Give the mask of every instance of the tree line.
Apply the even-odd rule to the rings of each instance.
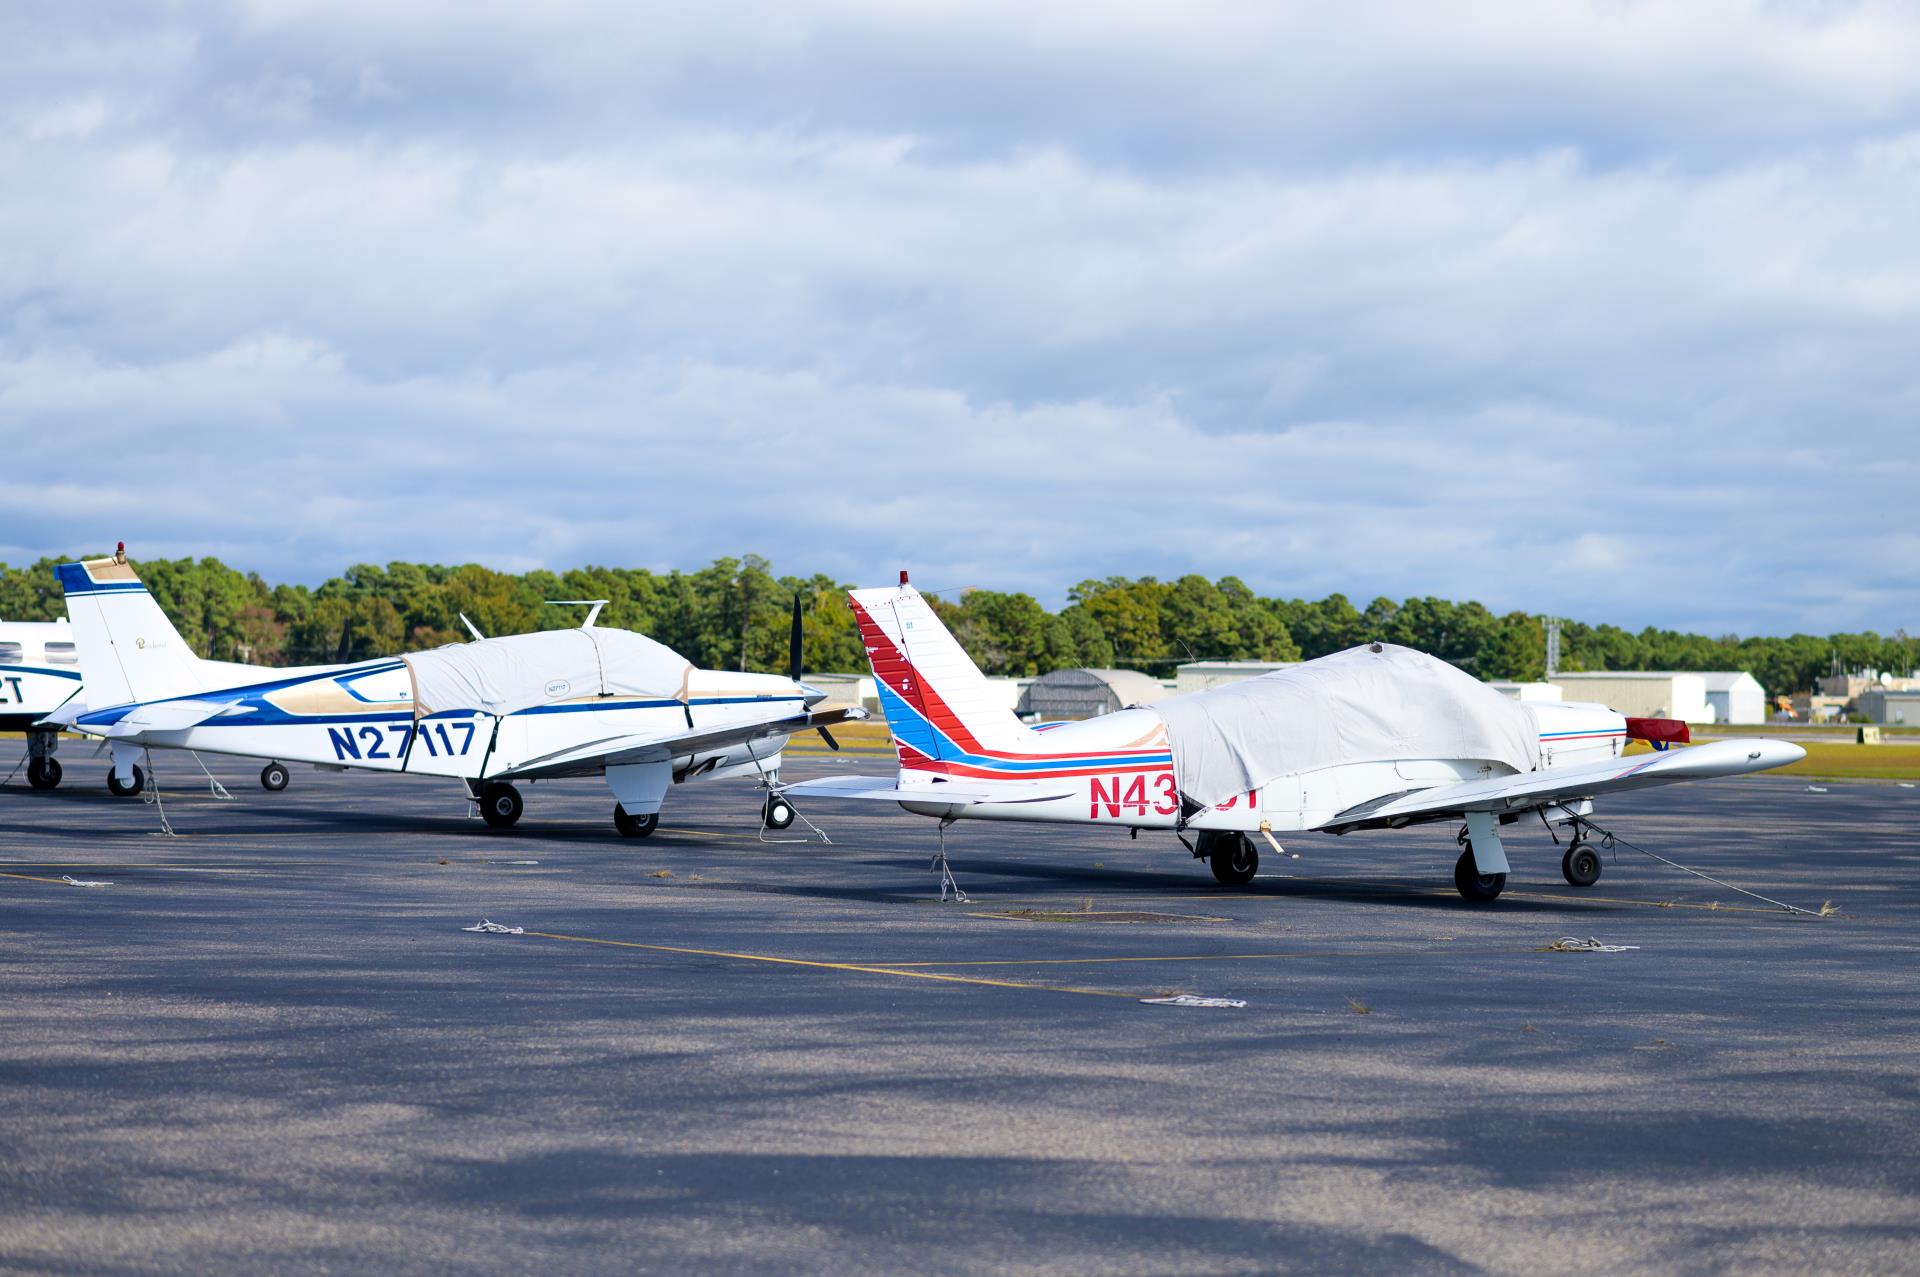
[[[361,564],[317,587],[270,583],[211,558],[136,561],[142,579],[197,653],[215,659],[284,666],[355,660],[466,640],[462,614],[489,637],[578,625],[582,610],[549,599],[607,599],[600,623],[647,633],[703,667],[777,671],[786,668],[791,600],[798,594],[805,610],[803,665],[813,672],[865,671],[865,653],[841,584],[825,576],[775,576],[767,560],[751,555],[688,572],[604,567],[508,574],[478,565]],[[1545,674],[1545,619],[1435,598],[1376,599],[1361,609],[1339,593],[1317,601],[1262,597],[1232,575],[1213,581],[1193,573],[1173,581],[1118,577],[1080,582],[1057,613],[1027,594],[976,589],[932,602],[958,639],[989,674],[1027,676],[1068,667],[1129,667],[1165,676],[1179,663],[1199,659],[1306,660],[1374,639],[1418,647],[1485,679],[1540,680]],[[1747,670],[1773,695],[1808,690],[1835,665],[1907,672],[1915,666],[1920,644],[1902,632],[1740,638],[1564,621],[1560,667],[1567,671],[1620,669]],[[0,564],[0,619],[49,621],[66,611],[50,558],[15,570]]]

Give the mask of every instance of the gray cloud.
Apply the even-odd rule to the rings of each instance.
[[[1435,30],[1380,12],[1275,6],[1131,12],[839,5],[648,16],[625,6],[235,6],[190,14],[45,8],[6,20],[0,95],[0,554],[15,558],[126,538],[147,553],[214,553],[271,575],[313,580],[358,559],[474,559],[514,568],[595,561],[687,566],[746,549],[869,582],[906,563],[927,583],[1031,589],[1052,600],[1083,575],[1235,571],[1267,591],[1445,594],[1602,619],[1747,631],[1912,625],[1916,542],[1888,517],[1913,489],[1920,309],[1919,23],[1901,8],[1725,4],[1694,6],[1547,5],[1459,12]]]

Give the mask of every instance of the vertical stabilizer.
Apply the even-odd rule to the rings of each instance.
[[[56,570],[64,591],[85,690],[83,695],[90,709],[183,696],[203,690],[200,663],[121,553],[110,558],[60,565]]]
[[[1020,722],[918,591],[906,583],[896,587],[856,590],[849,595],[878,688],[880,699],[903,768],[924,770],[943,762],[965,761],[1008,751],[1032,751],[1034,733]]]

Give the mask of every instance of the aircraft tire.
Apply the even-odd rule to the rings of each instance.
[[[1228,886],[1246,886],[1252,882],[1258,870],[1258,851],[1251,839],[1239,832],[1222,835],[1215,843],[1215,849],[1208,857],[1209,865],[1218,882]]]
[[[259,775],[262,788],[270,792],[278,792],[287,788],[290,778],[288,768],[276,761],[268,764]]]
[[[107,776],[107,787],[114,796],[125,797],[136,795],[144,791],[146,784],[146,776],[143,769],[137,765],[133,769],[133,779],[130,785],[123,785],[114,771],[110,769]]]
[[[614,813],[614,824],[621,834],[628,837],[647,838],[657,829],[659,817],[657,812],[638,816],[627,813],[623,806],[616,802]]]
[[[63,770],[60,763],[56,759],[48,758],[39,758],[28,761],[27,780],[32,789],[45,791],[57,788],[62,778]]]
[[[1562,868],[1563,877],[1570,885],[1583,888],[1592,886],[1600,879],[1602,871],[1602,861],[1595,851],[1583,842],[1574,842],[1563,855]]]
[[[1457,860],[1454,872],[1455,886],[1464,899],[1478,903],[1491,902],[1500,895],[1505,886],[1507,875],[1503,873],[1487,875],[1480,874],[1470,845]]]
[[[773,830],[783,830],[788,828],[794,823],[796,813],[790,802],[777,795],[769,797],[763,809],[763,820],[766,828]]]
[[[512,827],[519,819],[523,811],[523,800],[514,786],[503,782],[491,782],[483,789],[479,801],[482,818],[491,828],[504,829]]]

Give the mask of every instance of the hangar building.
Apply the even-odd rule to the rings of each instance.
[[[1045,721],[1092,718],[1133,705],[1150,704],[1172,694],[1168,686],[1144,673],[1131,670],[1074,668],[1050,672],[1033,680],[1021,695],[1018,707],[1020,717]]]
[[[1611,671],[1570,673],[1562,671],[1553,675],[1569,701],[1601,703],[1629,717],[1672,718],[1701,725],[1715,721],[1706,696],[1706,680],[1700,673],[1673,672]]]

